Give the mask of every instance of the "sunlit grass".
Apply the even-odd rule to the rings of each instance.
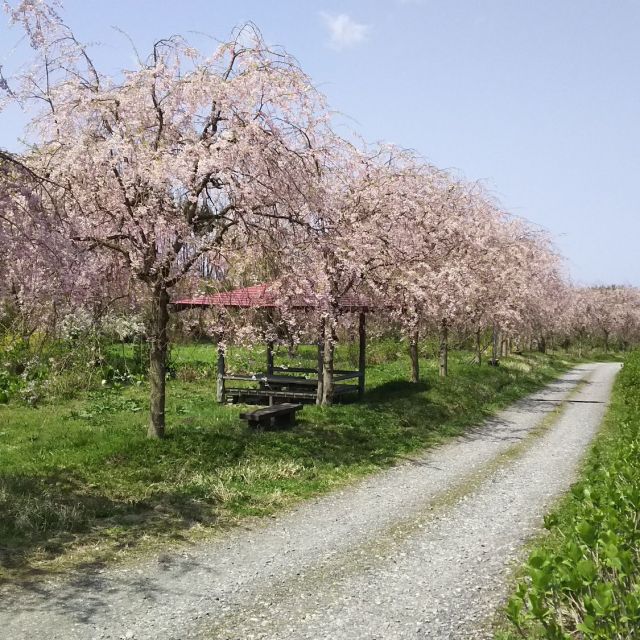
[[[90,558],[109,556],[113,550],[155,540],[182,538],[194,530],[214,530],[247,516],[260,516],[391,464],[400,458],[461,432],[464,428],[555,377],[569,362],[558,357],[534,354],[507,359],[498,367],[472,365],[468,352],[453,353],[448,379],[438,380],[434,361],[423,362],[423,381],[416,385],[408,383],[409,363],[402,353],[393,361],[368,366],[366,398],[361,402],[322,408],[307,405],[299,415],[299,425],[284,431],[253,432],[238,417],[241,406],[217,406],[213,378],[207,375],[206,363],[212,366],[212,347],[185,348],[181,355],[205,369],[203,375],[187,383],[179,375],[186,358],[177,367],[178,379],[169,381],[167,410],[168,436],[163,442],[146,439],[146,385],[101,389],[72,400],[31,408],[17,404],[0,405],[0,558],[4,577],[21,575],[35,566],[46,567],[78,546],[93,549]],[[397,356],[389,352],[379,360]],[[348,350],[341,355],[348,364]]]

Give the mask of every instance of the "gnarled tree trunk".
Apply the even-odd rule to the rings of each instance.
[[[448,328],[446,319],[443,319],[441,324],[440,335],[439,362],[439,373],[440,377],[446,377],[448,374]]]
[[[218,353],[216,379],[216,399],[219,404],[224,403],[225,399],[225,355],[224,350],[220,344],[218,344]]]
[[[418,350],[419,333],[417,329],[411,333],[409,344],[409,351],[411,362],[411,383],[419,383],[419,348]]]
[[[324,395],[324,361],[325,321],[323,317],[319,323],[318,338],[317,368],[318,370],[318,382],[316,398],[316,405],[320,405],[323,403]]]
[[[165,433],[166,370],[167,366],[167,358],[168,338],[167,333],[169,317],[168,305],[169,301],[169,295],[163,283],[155,285],[152,292],[151,309],[150,353],[149,370],[150,396],[150,418],[147,435],[151,438],[163,438]]]
[[[336,338],[335,333],[333,318],[327,318],[325,322],[324,329],[323,367],[322,374],[323,382],[322,387],[322,405],[331,405],[333,401],[334,381],[334,363],[335,341]]]
[[[546,340],[544,336],[541,336],[538,341],[538,352],[542,353],[546,353]]]
[[[497,328],[494,323],[492,331],[492,357],[491,364],[496,365],[498,361],[498,345],[499,333]]]

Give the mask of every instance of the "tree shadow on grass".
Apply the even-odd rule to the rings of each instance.
[[[85,543],[103,541],[114,542],[105,547],[104,555],[97,553],[89,564],[94,567],[119,550],[134,547],[143,538],[152,535],[174,540],[185,539],[183,533],[197,523],[215,525],[219,515],[217,502],[199,500],[180,490],[155,492],[143,500],[120,500],[111,498],[90,486],[80,476],[57,472],[35,477],[0,474],[0,584],[5,581],[15,581],[15,576],[20,576],[26,582],[46,572],[33,567],[33,558],[37,556],[38,560],[50,560],[60,556],[81,541]]]
[[[387,465],[405,450],[418,448],[438,434],[447,431],[447,423],[451,416],[445,407],[433,403],[426,393],[430,387],[425,383],[412,383],[401,380],[392,380],[366,392],[361,402],[342,403],[323,409],[313,407],[305,408],[295,429],[277,436],[293,457],[311,462],[334,466]]]
[[[302,415],[302,424],[293,432],[282,437],[290,439],[289,446],[299,448],[297,454],[302,457],[307,456],[320,463],[346,466],[364,464],[383,466],[405,456],[409,451],[418,451],[451,436],[483,437],[517,442],[523,436],[511,423],[495,417],[494,412],[497,406],[508,404],[545,380],[531,381],[514,392],[513,385],[517,382],[508,370],[489,370],[472,367],[462,375],[448,378],[437,385],[424,382],[412,383],[402,379],[393,379],[368,390],[359,403],[336,405],[323,410],[306,409]],[[522,406],[521,411],[530,411],[532,406]],[[491,425],[485,424],[485,420],[490,417]]]
[[[403,398],[414,398],[420,393],[428,391],[432,386],[423,380],[417,383],[409,382],[405,380],[398,379],[389,381],[368,390],[365,394],[362,403],[370,405],[376,405],[382,402],[387,402]]]

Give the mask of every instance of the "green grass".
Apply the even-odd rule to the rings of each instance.
[[[452,353],[449,378],[438,380],[434,361],[422,362],[424,381],[414,386],[408,382],[409,364],[398,345],[371,348],[369,369],[364,401],[325,408],[307,406],[299,415],[299,424],[290,430],[254,432],[237,418],[242,406],[218,406],[214,400],[211,347],[185,347],[174,351],[177,378],[168,382],[168,437],[161,442],[146,439],[147,390],[145,384],[97,390],[72,399],[31,408],[13,402],[0,407],[0,576],[5,579],[23,578],[35,572],[58,570],[80,562],[105,560],[172,540],[179,541],[213,533],[245,517],[266,515],[295,502],[361,477],[462,431],[499,408],[548,382],[570,364],[568,360],[555,356],[532,354],[504,359],[499,367],[469,365],[470,353]],[[352,349],[345,347],[338,356],[346,364],[353,358]],[[297,359],[311,358],[314,352],[302,350]],[[238,359],[250,357],[241,350]]]
[[[637,637],[640,620],[640,351],[628,357],[614,387],[612,401],[601,430],[584,464],[580,480],[554,511],[544,518],[549,533],[532,544],[528,560],[520,571],[517,585],[507,607],[496,623],[496,638],[511,640],[518,638],[561,640],[580,638],[592,640],[629,639]]]

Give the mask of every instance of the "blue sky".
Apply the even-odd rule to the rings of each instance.
[[[63,15],[81,40],[99,43],[93,55],[111,70],[132,64],[129,44],[112,26],[126,30],[142,53],[158,38],[180,32],[203,48],[214,44],[196,31],[224,40],[234,26],[252,19],[271,43],[282,45],[296,57],[346,123],[369,141],[389,141],[413,149],[441,167],[456,169],[469,179],[484,181],[509,210],[551,230],[576,282],[640,284],[640,3],[636,0],[311,0],[236,0],[230,3],[219,0],[66,0]],[[3,18],[0,24],[0,62],[8,71],[25,59],[18,31],[9,31]],[[15,150],[22,123],[21,115],[12,110],[0,114],[0,146]]]

